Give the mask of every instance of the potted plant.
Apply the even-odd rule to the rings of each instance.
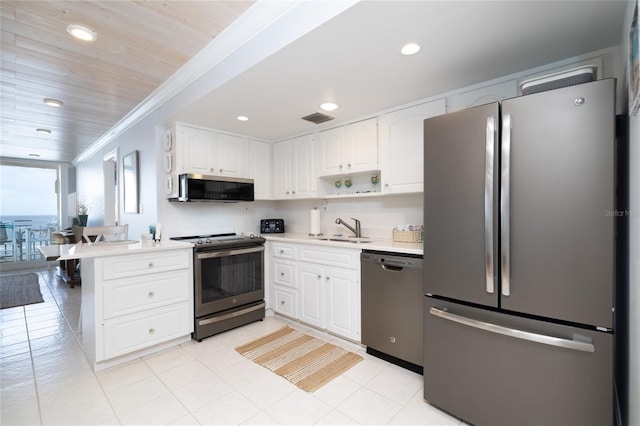
[[[78,218],[79,226],[85,226],[87,225],[88,215],[88,211],[89,207],[86,201],[81,201],[78,206]]]

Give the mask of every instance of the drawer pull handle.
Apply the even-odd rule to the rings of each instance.
[[[155,329],[153,328],[151,328],[148,330],[149,334],[153,334],[155,333]]]
[[[285,251],[281,249],[279,252],[281,254],[285,253],[283,252]]]
[[[153,262],[149,262],[148,267],[151,268],[154,266]]]
[[[317,275],[317,278],[320,279],[323,277],[321,275]]]
[[[283,299],[280,303],[282,304],[280,305],[284,305],[285,303],[285,302]]]
[[[153,298],[155,294],[153,293],[155,292],[149,292],[148,295],[149,298]]]
[[[281,272],[280,275],[283,276],[285,275],[284,272]]]

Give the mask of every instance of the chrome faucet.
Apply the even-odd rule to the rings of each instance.
[[[354,228],[340,218],[337,218],[335,222],[335,223],[340,225],[341,224],[343,225],[356,235],[354,236],[359,238],[362,237],[361,232],[361,226],[360,221],[354,218],[350,218],[355,221],[355,228]]]

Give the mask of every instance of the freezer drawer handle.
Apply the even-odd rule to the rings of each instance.
[[[494,324],[468,318],[455,314],[446,311],[438,308],[432,307],[429,314],[451,321],[490,332],[543,344],[569,349],[587,352],[594,352],[596,347],[590,343],[564,339],[505,327]]]

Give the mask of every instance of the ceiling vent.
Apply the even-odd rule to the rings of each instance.
[[[302,119],[316,124],[320,124],[334,119],[334,117],[321,113],[317,112],[304,117],[302,117]]]

